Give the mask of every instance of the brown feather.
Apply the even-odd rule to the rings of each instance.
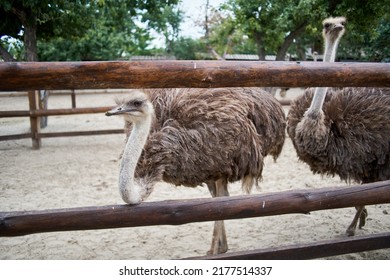
[[[297,126],[311,102],[314,89],[307,89],[302,96],[293,101],[288,116],[287,132],[292,140],[299,158],[308,164],[314,173],[330,175],[338,175],[343,180],[364,183],[390,179],[390,90],[375,88],[333,88],[328,91],[323,107],[324,117],[323,128],[317,127],[309,128],[304,137],[298,137]],[[323,146],[313,144],[313,136],[319,128],[327,131],[326,139]]]
[[[222,89],[153,89],[145,90],[149,97],[155,109],[155,116],[149,137],[137,166],[135,176],[151,182],[162,180],[172,184],[193,187],[220,179],[225,179],[231,182],[243,180],[243,189],[248,192],[261,179],[264,157],[269,154],[276,158],[281,152],[285,137],[285,116],[280,104],[272,95],[257,88],[224,88]],[[131,123],[125,123],[127,137],[131,132]]]

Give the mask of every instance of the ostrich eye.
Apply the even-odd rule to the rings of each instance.
[[[331,25],[330,23],[325,23],[324,26],[327,30]]]
[[[142,101],[138,100],[136,100],[133,102],[133,106],[138,107],[140,107],[142,105]]]
[[[341,25],[345,26],[346,24],[346,22],[344,21],[340,23],[342,24]]]

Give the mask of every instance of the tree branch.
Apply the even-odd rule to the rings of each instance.
[[[288,49],[291,45],[294,39],[296,38],[304,32],[308,24],[308,22],[306,21],[304,21],[294,30],[287,35],[283,43],[277,51],[276,60],[284,60],[284,58],[286,54]]]

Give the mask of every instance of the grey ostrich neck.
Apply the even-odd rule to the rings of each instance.
[[[307,112],[308,116],[318,116],[322,109],[323,104],[327,93],[327,87],[317,87],[314,94],[311,105]],[[330,36],[324,36],[325,38],[325,46],[324,57],[323,61],[326,62],[334,62],[335,60],[337,50],[338,46],[341,36],[337,36],[336,38],[330,38]]]
[[[139,203],[150,194],[151,188],[144,184],[140,184],[140,182],[135,183],[134,176],[136,167],[149,133],[152,121],[153,114],[148,114],[145,118],[133,123],[133,128],[130,136],[127,142],[122,156],[122,160],[120,168],[119,181],[119,187],[122,198],[126,203],[133,204]]]

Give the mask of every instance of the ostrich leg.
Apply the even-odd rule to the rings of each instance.
[[[358,219],[359,221],[359,228],[362,228],[365,224],[365,220],[368,214],[366,208],[363,206],[358,206],[360,207],[356,207],[356,213],[352,222],[349,227],[348,227],[346,232],[348,236],[354,236],[357,225]]]
[[[228,249],[226,234],[224,223],[224,220],[215,221],[212,241],[211,247],[207,254],[210,255],[225,253]],[[220,179],[214,182],[207,183],[210,192],[213,197],[230,196],[227,188],[227,180],[224,179]]]

